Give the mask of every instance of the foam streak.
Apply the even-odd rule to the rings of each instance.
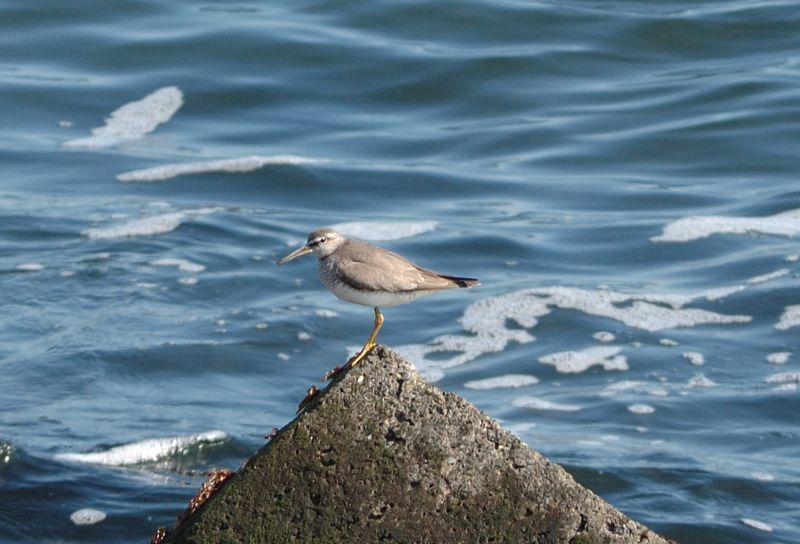
[[[106,121],[104,126],[92,129],[91,136],[70,140],[64,143],[64,147],[75,148],[103,148],[112,146],[122,142],[136,140],[153,131],[157,126],[170,120],[183,104],[183,95],[180,89],[174,86],[161,88],[139,100],[125,104],[110,114]]]
[[[219,208],[201,208],[199,209],[168,213],[130,220],[121,224],[109,227],[94,227],[83,230],[82,234],[91,239],[116,239],[163,234],[170,232],[178,228],[184,220],[190,217],[214,213]]]
[[[293,155],[276,155],[274,156],[254,156],[208,161],[174,164],[169,164],[127,172],[117,176],[118,180],[124,182],[155,182],[168,180],[183,175],[212,173],[216,172],[231,173],[244,173],[254,171],[268,165],[292,165],[317,164],[326,161]]]
[[[692,216],[679,219],[668,224],[663,230],[662,234],[651,238],[654,242],[686,242],[708,237],[714,234],[741,234],[752,233],[794,237],[800,233],[800,209],[795,209],[770,216],[762,217],[701,216]]]
[[[697,308],[683,308],[696,299],[707,299],[707,292],[701,292],[694,295],[654,294],[635,295],[607,290],[589,290],[580,288],[556,286],[544,288],[526,289],[478,301],[467,308],[461,320],[463,328],[472,335],[445,335],[435,338],[431,343],[402,346],[398,350],[415,363],[426,378],[433,381],[442,377],[442,370],[469,362],[484,354],[503,351],[510,342],[527,343],[536,339],[526,330],[536,326],[538,319],[548,314],[555,308],[580,311],[587,314],[614,319],[634,328],[654,332],[676,328],[711,324],[718,325],[748,323],[753,317],[745,315],[727,315]],[[609,359],[603,358],[601,364],[621,369],[625,364],[625,358],[615,353]],[[428,358],[434,353],[453,353],[449,358]],[[619,350],[613,347],[598,346],[598,350]],[[512,322],[519,326],[508,325]]]

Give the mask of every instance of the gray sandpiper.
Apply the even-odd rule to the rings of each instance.
[[[318,273],[323,284],[341,300],[374,308],[375,319],[372,332],[360,352],[347,362],[346,368],[356,365],[366,356],[375,344],[375,340],[384,320],[380,307],[390,307],[406,303],[421,297],[451,288],[467,288],[480,284],[477,279],[445,275],[420,267],[392,251],[361,241],[346,238],[331,228],[321,228],[310,232],[306,244],[276,262],[281,265],[303,255],[314,253],[318,258]]]

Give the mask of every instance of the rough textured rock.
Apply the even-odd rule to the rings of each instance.
[[[364,361],[329,386],[202,505],[167,536],[167,542],[181,543],[386,542],[409,543],[413,542],[652,543],[666,543],[665,539],[625,516],[590,491],[577,484],[568,473],[533,450],[459,396],[444,392],[426,383],[406,360],[380,345]]]

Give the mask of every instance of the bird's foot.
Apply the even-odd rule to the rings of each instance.
[[[347,368],[347,365],[341,366],[337,366],[332,369],[325,374],[322,378],[322,382],[328,381],[336,377]]]
[[[312,385],[307,391],[306,395],[299,404],[296,413],[300,413],[320,392],[316,385]]]
[[[350,368],[361,362],[370,352],[377,344],[373,342],[364,346],[360,352],[350,359],[349,359],[345,365],[345,368]]]
[[[363,347],[359,353],[352,357],[342,366],[337,366],[328,372],[323,376],[322,381],[328,381],[335,378],[343,372],[351,368],[362,361],[377,344],[373,343]]]

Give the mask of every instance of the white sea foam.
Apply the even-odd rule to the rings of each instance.
[[[788,262],[797,262],[800,258],[800,254],[791,254],[787,256],[786,255],[785,261]]]
[[[652,241],[663,242],[685,242],[700,239],[716,234],[738,234],[753,233],[786,236],[794,236],[800,233],[800,209],[795,209],[770,216],[760,217],[701,216],[692,216],[679,219],[668,224],[663,230],[662,234],[651,238]]]
[[[131,220],[121,224],[110,227],[93,227],[85,230],[81,233],[91,239],[112,239],[162,234],[169,232],[179,227],[182,221],[187,216],[182,212],[174,212],[163,214]]]
[[[605,331],[598,331],[592,335],[594,339],[600,342],[606,343],[614,341],[616,338],[615,334]]]
[[[125,104],[113,112],[106,118],[104,126],[92,129],[91,136],[70,140],[64,143],[64,147],[81,148],[101,148],[113,146],[119,143],[138,139],[154,130],[157,126],[170,120],[183,104],[183,95],[180,89],[174,86],[161,88],[139,100]]]
[[[663,338],[659,340],[660,344],[667,347],[674,347],[679,345],[680,344],[676,341],[671,339],[665,338]]]
[[[775,384],[779,384],[800,383],[800,372],[785,372],[781,373],[773,374],[764,379],[766,383]]]
[[[23,263],[16,266],[15,270],[23,272],[33,272],[40,271],[44,269],[44,265],[40,263],[34,262],[29,262],[27,263]]]
[[[771,474],[766,472],[759,471],[755,471],[751,473],[751,477],[756,480],[761,481],[775,481],[775,477]]]
[[[526,408],[535,410],[546,411],[558,411],[571,412],[583,410],[582,406],[571,404],[558,403],[546,400],[528,396],[513,398],[512,405],[516,407]]]
[[[96,524],[105,520],[107,516],[106,512],[100,510],[89,508],[85,508],[74,512],[70,515],[70,520],[76,525],[91,525]]]
[[[64,461],[113,466],[129,466],[159,461],[181,453],[192,446],[218,442],[225,440],[228,436],[224,432],[218,430],[186,436],[153,439],[149,439],[113,447],[104,451],[85,453],[63,453],[54,455],[57,460]]]
[[[457,335],[445,335],[437,337],[429,344],[419,344],[400,346],[397,350],[414,363],[424,377],[430,381],[436,381],[443,376],[442,369],[464,364],[486,353],[500,352],[512,341],[522,344],[531,342],[536,339],[525,330],[517,328],[508,328],[507,322],[512,321],[525,328],[533,328],[537,323],[537,318],[550,312],[545,303],[537,297],[521,295],[517,292],[477,301],[468,307],[461,319],[462,327],[473,335],[469,336]],[[427,359],[427,356],[435,353],[454,353],[452,357],[440,360]]]
[[[511,432],[518,437],[524,433],[528,432],[532,429],[536,428],[537,424],[534,422],[523,422],[519,423],[505,422],[500,422],[503,426]]]
[[[683,357],[687,360],[693,365],[700,366],[705,363],[705,359],[703,354],[698,352],[690,351],[683,353]]]
[[[654,407],[650,405],[644,404],[632,404],[627,407],[627,410],[631,413],[639,415],[648,415],[653,413],[656,411]]]
[[[738,292],[744,291],[747,287],[744,285],[736,285],[734,286],[730,286],[706,289],[702,294],[703,297],[711,301],[722,299]]]
[[[326,162],[325,160],[293,155],[274,155],[272,156],[250,156],[209,161],[169,164],[127,172],[117,175],[117,180],[125,182],[154,182],[168,180],[179,176],[191,174],[221,173],[244,173],[254,171],[268,165],[294,165],[317,164]]]
[[[775,326],[776,329],[781,330],[787,330],[790,328],[800,325],[800,305],[792,305],[785,307],[783,314],[780,316],[779,321]]]
[[[188,286],[192,286],[197,284],[199,280],[198,278],[194,276],[189,276],[191,277],[184,277],[180,278],[177,280],[180,284]]]
[[[11,456],[14,450],[14,446],[10,444],[0,442],[0,464],[5,464],[5,465],[9,464],[11,460]]]
[[[346,236],[368,241],[387,241],[408,238],[434,230],[438,225],[437,221],[429,220],[424,221],[361,221],[341,223],[332,225],[333,228]]]
[[[594,346],[580,351],[565,351],[543,356],[538,358],[539,362],[555,366],[556,370],[561,373],[580,373],[595,365],[602,365],[605,370],[619,370],[623,371],[628,369],[626,357],[620,354],[622,348],[618,346]]]
[[[793,352],[786,351],[784,352],[776,352],[768,354],[766,357],[767,362],[774,364],[783,364],[787,363]]]
[[[787,383],[781,384],[773,388],[773,391],[784,392],[797,392],[800,388],[800,382],[793,382],[791,383]]]
[[[485,390],[501,388],[517,388],[538,383],[540,381],[535,376],[518,374],[508,374],[479,380],[467,381],[464,386],[470,389]]]
[[[207,268],[201,264],[194,263],[185,259],[177,259],[170,257],[166,257],[162,259],[158,259],[149,262],[154,266],[173,266],[184,272],[200,273]]]
[[[718,384],[702,374],[697,374],[688,380],[687,385],[690,388],[705,387],[703,388],[716,387]]]
[[[139,288],[144,289],[153,289],[158,287],[159,285],[158,283],[148,282],[138,282],[134,285]]]
[[[644,381],[626,380],[621,380],[610,384],[603,389],[599,394],[603,396],[616,396],[623,392],[644,393],[652,396],[663,397],[668,396],[668,391],[664,388],[658,385]]]
[[[205,270],[205,266],[200,264],[183,259],[175,258],[162,258],[150,262],[150,265],[162,267],[176,267],[182,271],[192,273],[199,273]]]
[[[744,518],[740,518],[743,524],[755,529],[767,532],[773,532],[773,527],[766,523],[750,518],[742,517]]]
[[[558,286],[541,288],[525,289],[477,301],[468,307],[461,319],[462,327],[471,335],[445,335],[434,338],[430,343],[401,346],[397,350],[416,364],[422,374],[429,380],[442,377],[441,370],[466,363],[484,354],[503,351],[510,342],[527,343],[536,340],[527,330],[536,326],[539,318],[547,315],[555,308],[581,311],[587,314],[614,319],[632,327],[652,332],[682,327],[691,327],[708,324],[724,325],[750,322],[753,317],[745,315],[727,315],[697,308],[683,308],[696,299],[705,298],[705,291],[694,295],[654,294],[635,295],[607,290],[593,290]],[[452,357],[428,357],[432,355],[452,353]]]
[[[751,278],[746,281],[747,284],[755,285],[765,283],[786,275],[790,273],[789,269],[784,268],[775,271],[757,276]]]
[[[440,368],[435,367],[431,366],[425,366],[417,369],[423,378],[430,383],[434,383],[439,381],[444,378],[444,371]],[[417,367],[412,364],[416,369]]]
[[[337,317],[339,314],[336,312],[331,310],[325,309],[319,309],[315,311],[315,315],[320,316],[318,317],[332,318]]]
[[[197,209],[166,213],[129,220],[123,223],[108,227],[92,227],[82,231],[83,236],[93,239],[116,239],[143,236],[152,236],[170,232],[178,228],[187,218],[211,214],[221,209],[219,208],[201,208]]]
[[[689,327],[706,324],[726,324],[751,322],[752,317],[742,315],[726,315],[696,308],[682,308],[687,304],[698,298],[706,298],[705,292],[696,295],[654,294],[635,295],[608,290],[589,290],[571,287],[550,287],[527,291],[532,295],[542,297],[546,305],[566,309],[575,309],[588,314],[606,317],[617,320],[632,327],[653,332],[674,328]]]

